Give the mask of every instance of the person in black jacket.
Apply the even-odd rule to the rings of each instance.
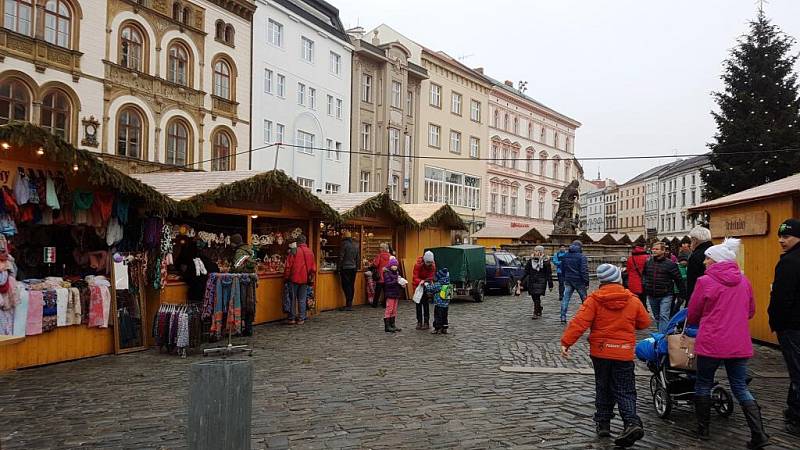
[[[531,259],[525,264],[525,274],[522,281],[532,298],[534,303],[534,309],[532,317],[534,320],[540,318],[542,314],[541,296],[545,295],[548,286],[551,292],[553,288],[551,260],[544,255],[544,247],[540,246],[535,246]]]
[[[351,311],[352,309],[355,287],[356,273],[359,266],[360,256],[359,243],[353,240],[351,232],[345,229],[342,233],[342,239],[338,263],[338,269],[340,277],[342,289],[345,295],[346,305],[339,310]]]
[[[666,247],[664,243],[658,242],[652,246],[653,256],[646,262],[643,272],[644,293],[646,294],[660,333],[664,333],[669,322],[672,303],[676,285],[681,298],[686,298],[686,289],[677,264],[666,257]]]
[[[691,246],[692,252],[688,259],[686,286],[686,295],[687,303],[686,307],[688,307],[688,299],[690,299],[695,285],[698,278],[704,275],[705,271],[705,251],[713,245],[711,238],[711,233],[709,229],[701,226],[697,226],[690,231],[689,236],[691,240]]]
[[[781,224],[778,231],[779,239],[783,252],[776,266],[768,310],[770,327],[776,333],[790,376],[790,384],[787,399],[788,408],[784,412],[787,432],[800,437],[800,219],[788,219]]]

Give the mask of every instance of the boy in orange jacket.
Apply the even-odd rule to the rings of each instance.
[[[623,287],[620,269],[612,264],[603,264],[597,267],[597,276],[601,287],[589,295],[564,332],[561,339],[562,357],[569,357],[569,350],[588,328],[589,330],[590,355],[594,366],[596,386],[596,412],[594,417],[599,437],[611,436],[610,423],[616,402],[624,422],[624,429],[614,442],[619,447],[629,447],[644,436],[642,423],[636,412],[636,396],[634,364],[635,331],[647,328],[651,323],[650,317],[638,297]]]

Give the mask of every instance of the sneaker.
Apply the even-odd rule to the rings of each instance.
[[[619,447],[626,448],[633,446],[635,443],[637,441],[644,437],[644,432],[641,424],[636,423],[632,423],[627,425],[622,433],[615,439],[614,444]]]
[[[610,422],[598,422],[596,426],[596,430],[598,437],[606,438],[611,436],[611,431]]]
[[[448,332],[448,330],[446,329],[442,329],[441,332],[441,334],[447,334]]]
[[[306,322],[303,320],[299,320],[295,323],[298,325],[302,325]]]
[[[287,323],[287,325],[295,325],[297,322],[294,320],[288,320]]]

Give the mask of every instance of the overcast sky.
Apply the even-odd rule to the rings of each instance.
[[[345,27],[360,25],[369,30],[382,23],[387,23],[410,38],[430,48],[444,51],[472,67],[484,67],[489,75],[499,80],[528,81],[528,95],[584,124],[576,132],[576,157],[693,154],[704,152],[716,129],[709,112],[714,106],[710,92],[721,88],[721,64],[738,37],[747,31],[747,21],[755,17],[757,1],[750,0],[678,0],[660,1],[622,0],[494,0],[490,1],[424,0],[330,0],[339,10]],[[599,168],[601,175],[623,182],[651,167],[675,158],[647,160],[583,162],[587,178],[595,178]],[[800,39],[800,0],[771,0],[765,7],[768,16],[788,34]]]

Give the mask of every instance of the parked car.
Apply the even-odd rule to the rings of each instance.
[[[485,254],[486,268],[486,290],[499,290],[510,295],[514,290],[518,281],[522,280],[524,276],[524,263],[515,255],[506,251],[492,251]]]
[[[439,247],[427,249],[434,253],[437,268],[447,267],[449,271],[451,282],[454,288],[454,298],[468,298],[480,303],[483,299],[486,273],[483,264],[483,256],[485,252],[485,248],[481,246],[463,244],[444,247]]]

